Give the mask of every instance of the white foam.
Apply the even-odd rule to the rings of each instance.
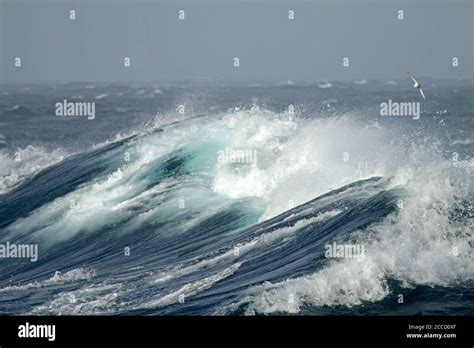
[[[24,290],[34,288],[40,288],[62,284],[80,281],[88,281],[96,276],[95,270],[91,269],[81,268],[76,268],[78,269],[73,269],[64,273],[59,272],[61,271],[56,271],[52,277],[46,280],[38,282],[34,282],[28,283],[24,285],[11,285],[4,288],[0,289],[0,292],[4,292]]]
[[[364,266],[358,259],[352,259],[344,262],[336,263],[313,275],[285,281],[277,284],[266,283],[250,290],[250,294],[243,298],[238,304],[249,303],[245,314],[250,315],[261,313],[269,314],[277,312],[298,313],[302,305],[306,303],[317,306],[326,305],[337,305],[352,306],[360,304],[364,301],[378,301],[387,295],[389,291],[383,278],[384,274],[376,267],[366,267],[370,263],[365,260]],[[224,309],[225,311],[236,307],[235,304]]]
[[[31,312],[25,314],[42,315],[95,315],[116,312],[122,305],[119,301],[120,296],[128,291],[120,284],[89,284],[79,289],[70,291],[65,291],[58,294],[50,301],[42,305],[35,307]]]
[[[236,263],[222,271],[208,277],[199,280],[195,282],[191,283],[185,285],[179,289],[167,294],[161,294],[145,304],[141,305],[140,304],[140,308],[152,308],[165,306],[174,303],[178,303],[181,296],[191,296],[203,291],[204,290],[210,288],[214,284],[223,279],[228,277],[237,271],[240,267],[242,263]]]
[[[234,165],[218,164],[213,184],[214,191],[232,198],[259,197],[265,200],[267,208],[261,220],[265,220],[287,210],[292,206],[299,205],[331,190],[361,179],[376,176],[383,176],[386,172],[384,164],[389,164],[389,155],[392,151],[388,144],[384,144],[384,137],[388,134],[383,128],[365,127],[361,126],[348,117],[333,119],[297,120],[286,115],[267,115],[257,108],[253,110],[240,111],[227,115],[222,121],[226,136],[232,148],[242,148],[255,149],[257,154],[257,164],[236,170]],[[348,161],[343,160],[347,153]]]
[[[321,82],[323,83],[319,83],[318,86],[319,88],[324,89],[330,88],[332,87],[332,83],[328,82]]]
[[[103,99],[109,96],[110,95],[106,93],[102,93],[98,95],[94,98],[97,99]]]
[[[15,187],[24,179],[33,175],[41,170],[62,160],[69,155],[64,150],[58,149],[51,151],[38,147],[30,145],[26,147],[18,149],[15,153],[11,154],[6,152],[0,152],[0,194],[3,194]]]

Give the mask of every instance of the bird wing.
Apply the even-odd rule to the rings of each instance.
[[[422,89],[420,87],[419,89],[421,94],[424,100],[425,98],[426,100],[426,98]]]
[[[412,81],[416,84],[418,84],[418,82],[409,72],[408,74],[409,76]]]

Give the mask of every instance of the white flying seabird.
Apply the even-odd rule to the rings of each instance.
[[[417,89],[419,89],[420,92],[423,98],[423,99],[427,99],[426,98],[421,87],[420,83],[408,72],[408,74],[411,79],[414,83],[413,87]]]

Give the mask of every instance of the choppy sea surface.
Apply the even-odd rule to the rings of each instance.
[[[474,315],[473,152],[474,87],[472,81],[424,81],[425,101],[408,81],[368,81],[235,85],[181,83],[169,84],[108,84],[20,85],[0,86],[0,243],[33,244],[38,246],[38,260],[0,257],[0,315],[69,315],[105,314],[118,315],[365,315]],[[55,104],[62,101],[95,103],[95,118],[56,116]],[[381,115],[381,102],[420,102],[421,117]],[[327,245],[363,245],[362,257],[326,257]],[[252,154],[239,162],[232,153]]]

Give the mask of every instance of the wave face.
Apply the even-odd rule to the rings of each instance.
[[[457,161],[455,166],[437,142],[428,137],[409,137],[378,124],[363,123],[351,116],[307,118],[254,106],[185,119],[162,126],[156,125],[75,154],[55,153],[44,160],[44,150],[28,148],[28,167],[20,167],[7,156],[0,159],[6,163],[0,200],[0,234],[2,243],[38,244],[39,260],[9,259],[0,261],[0,314],[225,315],[234,314],[473,314],[474,292],[472,181],[467,173],[473,162]],[[328,246],[337,245],[360,245],[365,252],[361,257],[327,257]],[[406,301],[399,302],[401,293]]]

